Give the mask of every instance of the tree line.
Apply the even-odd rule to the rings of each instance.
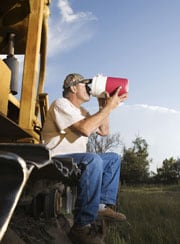
[[[149,146],[146,140],[141,137],[137,136],[132,142],[132,147],[127,148],[122,141],[119,133],[114,133],[116,134],[109,135],[105,137],[101,137],[94,133],[89,139],[87,147],[87,151],[90,152],[101,153],[113,151],[118,153],[117,150],[120,150],[119,147],[120,146],[122,150],[121,157],[121,175],[120,179],[122,184],[132,185],[141,184],[178,184],[180,181],[180,158],[176,159],[172,157],[164,159],[161,167],[157,168],[157,172],[149,172],[150,164],[152,163],[152,159],[149,159],[148,147]]]

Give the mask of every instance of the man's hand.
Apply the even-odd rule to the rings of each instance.
[[[112,110],[119,106],[121,102],[122,103],[125,99],[126,100],[128,96],[128,93],[125,93],[119,96],[118,97],[119,92],[121,89],[121,87],[119,87],[116,91],[114,95],[110,97],[110,95],[107,99],[107,100],[106,106],[109,106],[111,109]]]

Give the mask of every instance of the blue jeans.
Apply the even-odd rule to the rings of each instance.
[[[85,225],[94,222],[97,217],[98,213],[99,205],[101,203],[106,204],[110,204],[115,205],[119,185],[120,169],[120,157],[118,154],[110,152],[111,153],[94,154],[96,153],[76,153],[65,155],[72,157],[75,163],[84,165],[82,172],[82,174],[78,183],[77,190],[77,194],[76,207],[74,213],[74,223],[80,225]]]

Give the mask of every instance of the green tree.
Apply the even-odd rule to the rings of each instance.
[[[177,177],[179,183],[180,180],[180,158],[178,158],[174,164],[174,167],[177,173]]]
[[[132,148],[128,148],[124,147],[123,152],[123,156],[121,172],[121,177],[122,183],[124,182],[128,184],[136,184],[143,183],[147,182],[147,180],[149,176],[149,166],[150,160],[148,160],[148,155],[149,157],[148,150],[148,145],[145,139],[143,139],[140,137],[136,137],[136,139],[131,143],[133,143],[133,147]]]
[[[172,157],[168,159],[163,160],[162,167],[157,169],[157,175],[155,177],[157,183],[162,183],[167,184],[178,183],[178,182],[180,175],[180,159],[176,160]]]

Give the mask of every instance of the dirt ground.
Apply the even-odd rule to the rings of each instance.
[[[67,244],[72,244],[67,235],[73,223],[73,216],[69,214],[60,214],[59,217],[46,219],[43,215],[35,219],[35,217],[25,208],[20,207],[15,210],[12,218],[10,223],[1,243],[2,244],[60,244],[58,243]],[[99,219],[96,221],[96,225],[103,239],[105,238],[106,228],[105,220]]]
[[[72,242],[68,239],[67,234],[69,231],[71,226],[72,218],[66,218],[62,215],[59,216],[55,219],[56,218],[48,220],[44,218],[40,218],[36,220],[30,216],[26,214],[24,210],[21,209],[16,211],[13,217],[6,233],[1,243],[4,244],[57,244],[61,243],[66,244],[72,244]]]

